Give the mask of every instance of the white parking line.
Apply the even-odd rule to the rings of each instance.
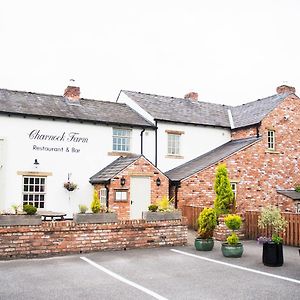
[[[100,265],[85,257],[80,257],[80,258],[96,268],[104,272],[114,278],[135,288],[159,300],[168,300],[168,299],[146,288],[119,275],[111,271]]]
[[[292,278],[276,275],[265,272],[260,271],[253,269],[248,268],[224,262],[200,256],[186,252],[174,249],[169,249],[173,252],[188,256],[203,260],[223,265],[241,270],[259,274],[275,278],[280,279],[291,282],[295,283],[300,284],[300,281]]]

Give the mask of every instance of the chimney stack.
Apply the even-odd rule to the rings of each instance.
[[[80,97],[80,87],[75,86],[75,80],[73,79],[71,79],[69,84],[65,90],[64,93],[64,97],[67,98],[68,101],[72,103],[79,103]]]
[[[191,92],[187,93],[184,97],[184,99],[188,99],[194,101],[198,101],[198,93],[194,92]]]
[[[292,93],[296,93],[296,89],[293,87],[285,85],[282,85],[278,87],[277,88],[276,90],[277,94],[282,94],[286,93],[290,94]]]

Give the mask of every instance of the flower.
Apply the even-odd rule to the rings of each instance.
[[[64,183],[64,189],[65,187],[68,191],[72,191],[75,190],[77,188],[77,184],[73,183],[75,182],[68,182],[70,181]]]
[[[261,237],[257,238],[258,243],[261,244],[267,243],[272,241],[272,239],[268,237],[264,236],[259,236]]]

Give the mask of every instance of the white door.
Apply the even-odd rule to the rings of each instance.
[[[151,201],[151,192],[150,177],[131,177],[130,192],[130,219],[141,219],[142,217],[142,213],[143,211],[147,211]]]

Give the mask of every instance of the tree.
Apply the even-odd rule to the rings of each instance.
[[[231,187],[230,181],[229,181],[227,169],[225,164],[221,164],[217,166],[216,171],[216,177],[214,185],[214,189],[216,194],[216,197],[214,203],[217,215],[223,214],[227,214],[229,213],[231,208],[235,208],[234,194]]]

